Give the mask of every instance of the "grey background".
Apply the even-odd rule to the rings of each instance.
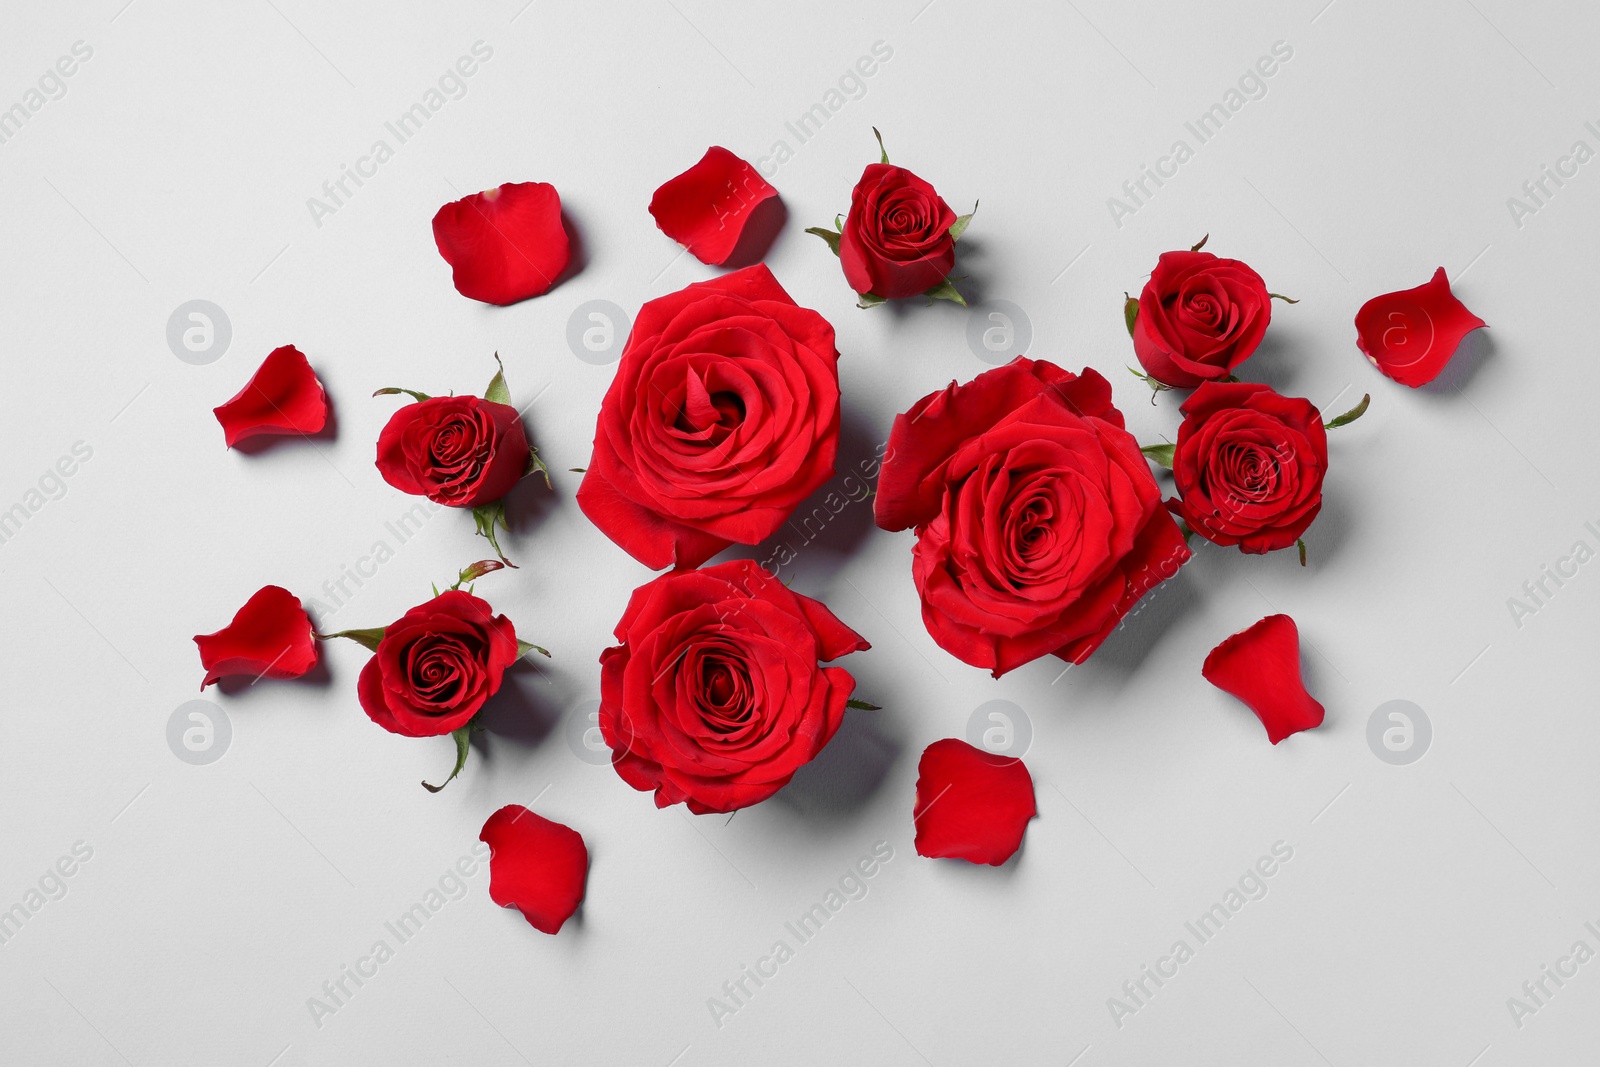
[[[1590,961],[1517,1027],[1505,1002],[1600,924],[1594,644],[1600,563],[1588,563],[1519,627],[1506,603],[1597,524],[1592,235],[1600,208],[1600,162],[1589,162],[1519,227],[1506,202],[1600,120],[1592,8],[1511,0],[1059,3],[823,0],[798,7],[701,0],[324,5],[295,1],[110,0],[12,9],[0,45],[0,104],[10,105],[79,40],[94,53],[0,150],[0,297],[5,333],[0,509],[19,502],[79,440],[93,453],[0,549],[9,607],[0,739],[0,908],[19,902],[78,841],[93,854],[0,950],[0,1059],[9,1064],[784,1063],[1578,1064],[1595,1060],[1600,962]],[[713,274],[658,232],[644,209],[654,188],[717,142],[756,162],[783,139],[794,155],[773,174],[790,217],[766,260],[791,293],[837,326],[847,419],[840,479],[880,444],[893,415],[932,389],[984,370],[956,305],[856,310],[833,257],[802,228],[832,219],[875,149],[869,126],[962,211],[983,200],[960,254],[971,291],[1024,309],[1035,356],[1105,372],[1141,441],[1175,433],[1177,397],[1146,400],[1119,311],[1162,251],[1210,238],[1292,297],[1244,375],[1341,411],[1372,391],[1367,418],[1333,435],[1327,509],[1309,533],[1310,567],[1207,547],[1083,668],[1042,660],[997,682],[941,653],[923,631],[909,571],[911,535],[877,532],[864,502],[835,517],[783,572],[874,642],[846,662],[881,713],[853,713],[825,756],[779,796],[730,820],[662,810],[577,753],[571,723],[597,696],[597,659],[630,589],[650,576],[586,522],[572,498],[612,370],[568,350],[568,315],[591,299],[625,308]],[[395,552],[323,625],[382,625],[487,551],[465,515],[439,512],[403,546],[384,527],[413,506],[373,470],[373,440],[396,404],[372,389],[481,390],[497,350],[558,488],[518,490],[507,549],[523,569],[485,577],[478,589],[555,659],[512,676],[464,776],[436,797],[415,783],[446,773],[450,743],[395,738],[366,721],[354,697],[364,650],[342,642],[312,679],[207,691],[233,727],[222,759],[196,767],[168,749],[168,721],[202,677],[193,644],[269,581],[311,598],[384,539]],[[581,830],[594,858],[581,917],[552,939],[490,903],[482,870],[333,1015],[314,1025],[307,1004],[470,849],[487,814],[513,801]],[[996,698],[1025,710],[1040,813],[1017,860],[998,870],[916,858],[910,818],[917,754]],[[504,310],[461,299],[431,243],[430,215],[457,195],[510,180],[553,181],[581,238],[582,270],[545,296]],[[1434,386],[1412,392],[1379,376],[1355,350],[1352,315],[1366,297],[1422,283],[1442,263],[1466,304],[1488,321]],[[1326,726],[1272,748],[1249,712],[1199,677],[1213,644],[1273,610],[1295,615]],[[336,434],[230,453],[212,416],[273,346],[305,350],[334,399]],[[1293,58],[1135,214],[1114,225],[1107,203],[1280,40]],[[880,840],[894,858],[720,1028],[706,1006]],[[335,213],[314,224],[307,204],[480,39],[493,57]],[[1433,747],[1409,767],[1386,764],[1367,747],[1368,715],[1397,698],[1425,709]],[[165,343],[168,315],[195,298],[227,311],[232,346],[209,366],[180,362]],[[1280,840],[1294,857],[1204,946],[1185,930]],[[785,129],[880,40],[894,53],[806,144]],[[1183,937],[1196,954],[1119,1028],[1106,1002]]]

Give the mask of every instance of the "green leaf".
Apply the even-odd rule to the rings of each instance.
[[[1344,426],[1357,420],[1366,412],[1370,403],[1370,393],[1364,395],[1359,404],[1325,424],[1325,429],[1332,429]]]
[[[890,163],[887,154],[886,149],[883,144],[883,139],[876,127],[873,127],[873,132],[880,148],[881,159],[880,162],[886,164]]]
[[[886,298],[870,293],[858,294],[858,300],[857,307],[863,309],[868,309],[882,304],[886,302]]]
[[[1131,339],[1134,335],[1135,325],[1139,309],[1139,299],[1131,296],[1125,292],[1124,315],[1126,328]]]
[[[553,489],[549,469],[538,455],[537,448],[530,446],[530,456],[528,465],[524,473],[523,477],[529,476],[536,472],[541,473],[549,489]]]
[[[456,745],[456,760],[453,770],[444,783],[436,786],[424,781],[420,784],[431,793],[439,792],[460,773],[464,766],[470,749],[470,739],[472,734],[481,728],[473,721],[451,733]]]
[[[1147,458],[1164,468],[1171,469],[1174,463],[1175,445],[1171,444],[1162,444],[1160,445],[1142,446],[1141,451]]]
[[[476,530],[479,535],[486,537],[501,561],[508,567],[516,568],[505,555],[498,542],[495,530],[497,525],[502,529],[509,531],[504,501],[502,500],[472,509]]]
[[[376,651],[385,634],[386,626],[367,629],[352,629],[324,635],[320,634],[315,635],[320,639],[329,640],[336,638],[346,638],[357,642],[372,651]]]
[[[1300,565],[1304,568],[1307,564],[1307,547],[1303,539],[1297,539],[1296,543],[1298,547],[1299,559]]]
[[[493,355],[499,367],[496,374],[491,380],[482,398],[484,400],[490,402],[511,405],[511,399],[509,389],[504,374],[503,364],[497,352]]]
[[[416,401],[420,402],[432,399],[429,395],[412,390],[396,387],[385,387],[377,390],[372,394],[373,396],[407,394],[413,397]]]
[[[882,710],[880,706],[875,705],[862,700],[852,699],[847,700],[847,707],[859,710],[872,710],[870,711]]]
[[[964,307],[968,306],[966,301],[948,277],[924,293],[933,300],[946,300],[954,302]]]
[[[837,257],[840,253],[840,244],[841,236],[838,232],[830,231],[820,227],[807,228],[804,232],[816,235],[823,239]]]
[[[1281,300],[1290,304],[1295,304],[1299,302],[1298,300],[1279,294],[1273,293],[1269,293],[1269,298]]]
[[[835,229],[842,233],[843,227],[843,216],[839,214],[836,214],[835,219]]]
[[[581,474],[586,473],[586,468],[569,468],[569,471],[573,473],[579,473]]]
[[[1209,239],[1209,234],[1207,234],[1197,243],[1191,247],[1191,252],[1198,252],[1203,248]]]
[[[950,227],[949,232],[952,240],[959,240],[966,230],[978,208],[978,202],[975,201],[974,208],[972,212],[958,217],[954,224]]]
[[[530,651],[536,651],[547,658],[551,655],[548,650],[542,647],[520,639],[518,641],[518,652],[519,658],[525,655]]]

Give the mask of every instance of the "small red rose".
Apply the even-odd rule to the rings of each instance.
[[[205,673],[202,690],[224,676],[245,675],[283,679],[301,677],[315,666],[318,657],[312,624],[300,600],[284,588],[268,585],[256,592],[238,611],[229,625],[214,633],[194,637]]]
[[[566,268],[570,257],[568,237],[561,216],[560,197],[553,185],[536,182],[505,184],[442,206],[433,218],[432,229],[440,255],[452,266],[454,287],[463,295],[489,304],[508,305],[547,292]]]
[[[663,233],[683,245],[704,264],[721,265],[732,255],[756,207],[778,193],[749,163],[725,148],[713,145],[693,167],[663,184],[654,194],[648,209]]]
[[[588,869],[588,851],[581,835],[569,827],[544,818],[521,805],[511,804],[498,809],[484,824],[479,838],[491,847],[489,894],[497,905],[517,908],[531,925],[545,934],[556,934],[584,899]]]
[[[326,394],[305,356],[293,345],[273,349],[242,389],[233,398],[212,410],[224,430],[226,445],[231,448],[242,439],[259,434],[315,434],[325,427],[328,410]]]
[[[636,590],[614,632],[620,644],[602,652],[600,728],[619,777],[640,791],[654,791],[657,807],[683,802],[693,813],[729,812],[760,802],[778,791],[830,741],[841,724],[855,681],[846,669],[817,665],[871,647],[821,603],[792,591],[752,561],[737,560],[700,570],[665,574]]]
[[[1294,545],[1321,510],[1323,482],[1328,463],[1327,439],[1320,411],[1306,399],[1283,397],[1266,385],[1205,382],[1184,403],[1172,465],[1179,497],[1168,506],[1204,539],[1223,546],[1237,545],[1245,553],[1262,553]]]
[[[1291,616],[1278,614],[1266,617],[1245,630],[1224,640],[1209,653],[1201,669],[1205,679],[1247,704],[1261,721],[1273,746],[1294,733],[1322,725],[1326,709],[1307,693],[1301,674],[1298,630]]]
[[[926,858],[955,858],[999,867],[1019,849],[1028,823],[1037,813],[1032,778],[1022,760],[986,752],[960,739],[937,740],[926,748],[919,762],[914,815],[916,852]]]
[[[1433,381],[1447,365],[1467,333],[1488,326],[1453,295],[1444,267],[1439,267],[1429,282],[1412,289],[1381,295],[1366,302],[1356,313],[1357,346],[1384,375],[1413,389]]]
[[[1137,300],[1137,313],[1128,322],[1137,358],[1148,376],[1159,387],[1193,388],[1205,381],[1225,379],[1257,349],[1271,320],[1271,297],[1261,277],[1245,263],[1200,251],[1196,250],[1164,252]]]
[[[797,306],[765,265],[758,264],[647,302],[640,310],[597,418],[593,455],[577,494],[579,508],[612,540],[650,569],[695,567],[734,543],[757,545],[778,530],[798,504],[833,476],[840,422],[838,371],[833,329],[819,313]]]

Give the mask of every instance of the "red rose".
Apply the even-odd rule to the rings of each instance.
[[[441,206],[431,224],[439,253],[453,268],[453,284],[462,295],[491,304],[508,305],[548,291],[567,266],[570,258],[569,240],[561,217],[560,197],[553,185],[545,183],[510,183]]]
[[[1190,555],[1176,524],[1164,509],[1147,463],[1111,401],[1110,384],[1092,369],[1076,376],[1048,362],[1020,357],[967,383],[928,395],[895,420],[875,499],[876,522],[884,530],[917,529],[912,571],[922,602],[924,623],[938,645],[965,662],[1000,675],[1049,652],[1076,664],[1085,661],[1145,593],[1170,576]]]
[[[650,568],[695,567],[735,542],[756,545],[776,531],[797,505],[833,475],[840,421],[837,357],[832,327],[818,313],[797,306],[764,265],[755,265],[648,302],[640,310],[598,417],[593,456],[576,496],[582,511],[613,541]]]
[[[460,508],[475,508],[503,498],[528,470],[531,454],[523,424],[515,408],[469,395],[431,398],[403,407],[390,418],[378,440],[376,465],[386,482],[403,492],[426,497],[438,503]]]
[[[1364,303],[1355,317],[1358,347],[1383,374],[1414,389],[1433,381],[1449,362],[1467,333],[1488,326],[1453,295],[1444,267],[1439,267],[1428,282],[1412,289],[1380,295]]]
[[[700,161],[656,190],[648,209],[663,233],[685,246],[690,253],[706,264],[721,265],[731,257],[757,206],[778,193],[749,163],[721,146],[711,146]]]
[[[838,729],[855,683],[848,670],[818,664],[870,646],[819,602],[793,592],[753,562],[740,559],[701,570],[666,574],[636,590],[614,632],[621,644],[603,651],[599,724],[619,775],[637,790],[654,790],[658,808],[683,801],[693,813],[728,812],[762,801],[788,783],[795,772],[820,752]]]
[[[228,626],[212,634],[194,636],[205,673],[202,690],[224,676],[248,674],[255,676],[283,679],[300,677],[315,666],[318,658],[311,622],[300,601],[286,589],[269,585],[257,591],[237,612]]]
[[[416,737],[448,734],[466,725],[500,687],[504,673],[520,656],[514,625],[504,616],[495,616],[487,602],[465,591],[449,590],[412,609],[383,630],[374,653],[359,676],[358,695],[364,711],[377,724],[394,733]]]
[[[838,242],[838,250],[847,282],[856,293],[889,299],[919,295],[943,282],[955,264],[955,238],[950,232],[958,217],[931,185],[908,170],[884,162],[868,165],[853,191],[850,210]]]
[[[1185,401],[1172,466],[1180,498],[1169,505],[1200,536],[1222,546],[1238,545],[1246,553],[1262,553],[1294,545],[1321,509],[1323,483],[1328,461],[1326,434],[1320,411],[1305,399],[1284,397],[1265,385],[1246,383],[1204,383]]]
[[[289,345],[272,350],[244,387],[233,398],[212,410],[225,432],[226,445],[230,448],[241,440],[257,434],[314,434],[324,429],[328,411],[325,391],[306,358],[296,347]]]
[[[1204,381],[1225,378],[1256,350],[1271,320],[1271,298],[1261,277],[1245,263],[1198,251],[1175,251],[1162,254],[1138,301],[1138,312],[1132,328],[1135,356],[1151,378],[1169,387],[1192,388]]]

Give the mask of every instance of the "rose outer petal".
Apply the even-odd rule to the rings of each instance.
[[[224,430],[227,447],[231,448],[240,440],[259,434],[309,434],[321,431],[325,426],[328,408],[325,391],[304,355],[291,344],[272,350],[252,377],[234,397],[212,410]]]
[[[1261,721],[1273,746],[1292,734],[1322,725],[1326,709],[1307,692],[1301,675],[1297,626],[1289,615],[1279,614],[1265,618],[1243,631],[1229,637],[1209,652],[1201,671],[1205,679],[1247,704]]]
[[[648,209],[663,233],[686,247],[690,253],[708,265],[722,265],[731,256],[756,206],[778,193],[748,162],[721,146],[711,146],[698,163],[656,189]]]
[[[464,296],[491,304],[508,305],[548,291],[569,263],[570,251],[557,190],[549,183],[509,183],[442,206],[433,218],[433,232],[440,255],[452,266],[454,287]]]
[[[318,656],[311,622],[298,598],[282,587],[268,585],[256,592],[238,611],[229,625],[214,633],[194,636],[206,674],[202,683],[202,690],[224,676],[246,674],[282,679],[300,677],[316,664]]]
[[[916,853],[934,858],[955,858],[999,867],[1019,849],[1028,822],[1037,814],[1032,779],[1023,761],[986,752],[959,739],[948,738],[931,743],[920,757],[914,816]]]
[[[1452,294],[1444,267],[1439,267],[1429,282],[1412,289],[1380,295],[1366,302],[1356,313],[1357,345],[1371,363],[1389,378],[1415,389],[1434,380],[1448,363],[1467,333],[1488,325],[1470,311]]]
[[[587,848],[580,834],[569,827],[544,818],[520,805],[510,804],[496,811],[484,824],[479,838],[490,846],[490,899],[504,907],[516,907],[533,927],[547,934],[556,934],[584,899],[589,860]]]

